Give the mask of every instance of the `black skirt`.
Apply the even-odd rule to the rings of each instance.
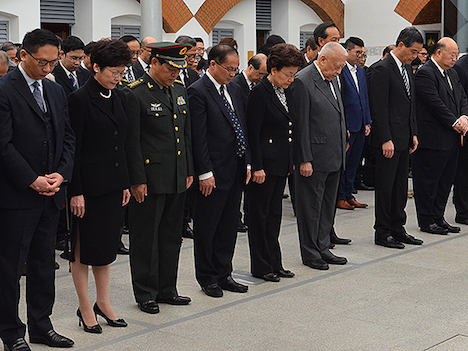
[[[96,196],[85,196],[85,214],[83,218],[78,218],[72,215],[72,229],[71,234],[72,250],[71,261],[75,261],[74,250],[77,236],[76,233],[79,232],[80,246],[80,263],[93,266],[102,266],[107,265],[115,261],[120,241],[120,232],[122,216],[122,205],[123,191],[118,191],[113,193]]]

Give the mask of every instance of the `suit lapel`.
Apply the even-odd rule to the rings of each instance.
[[[228,120],[232,127],[232,121],[226,108],[223,100],[219,93],[216,89],[214,85],[209,78],[206,75],[202,78],[205,79],[205,84],[209,92],[213,99],[219,107],[221,110],[223,114]]]
[[[260,82],[265,85],[266,88],[270,94],[272,100],[272,104],[280,111],[282,112],[285,117],[289,119],[289,113],[288,113],[276,94],[273,87],[272,88],[272,84],[266,77]],[[286,95],[287,90],[286,88],[285,93]]]
[[[44,119],[43,113],[40,109],[29,87],[20,70],[16,69],[12,75],[13,85],[23,97],[31,108],[32,108],[41,119]]]
[[[314,64],[314,79],[316,87],[321,91],[335,108],[339,111],[340,111],[340,109],[337,101],[332,94],[331,90],[328,84],[325,80],[324,81]],[[335,94],[338,94],[339,90],[337,86],[335,85],[334,84]]]
[[[352,85],[354,89],[355,90],[357,95],[359,95],[359,92],[357,88],[353,77],[347,65],[345,63],[345,67],[343,69],[343,73],[345,77],[344,78],[348,80]]]
[[[401,86],[404,91],[405,95],[408,99],[410,99],[408,95],[401,71],[397,64],[397,63],[394,58],[390,55],[389,56],[390,64],[392,67],[394,73],[397,77],[398,81],[399,81]],[[409,73],[405,64],[405,67],[409,81],[410,85],[410,94],[411,94],[415,93],[411,90],[414,90],[412,84],[411,86],[410,71]]]
[[[69,87],[70,90],[72,91],[76,90],[73,87],[72,81],[70,79],[66,74],[60,63],[59,63],[54,70],[55,72],[54,77],[55,75],[56,81],[60,81],[62,82]]]

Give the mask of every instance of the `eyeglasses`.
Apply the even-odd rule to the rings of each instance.
[[[85,57],[85,56],[78,57],[74,56],[70,56],[69,58],[68,56],[68,59],[74,62],[83,61]]]
[[[126,73],[126,71],[120,72],[116,71],[112,71],[108,68],[107,68],[108,70],[114,78],[123,77]]]
[[[49,61],[44,59],[38,59],[33,56],[27,49],[23,48],[30,56],[38,62],[38,66],[43,67],[47,65],[51,66],[49,67],[54,67],[58,64],[59,60],[58,58],[54,60]]]
[[[291,75],[287,74],[280,70],[277,72],[281,72],[288,80],[292,80],[290,79],[294,80],[295,75]]]
[[[216,61],[214,60],[215,63],[223,68],[230,74],[235,73],[233,74],[237,74],[239,72],[239,68],[237,66],[235,69],[229,68],[227,68]]]
[[[136,51],[130,50],[131,56],[136,56],[134,55],[138,56],[140,52],[140,50],[134,50]]]

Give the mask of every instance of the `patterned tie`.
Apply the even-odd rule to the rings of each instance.
[[[128,67],[127,70],[127,80],[131,83],[135,81],[131,67]]]
[[[41,111],[45,113],[45,108],[43,99],[39,86],[39,84],[36,80],[32,85],[34,88],[33,92],[33,96],[35,99]]]
[[[402,64],[402,75],[406,89],[408,97],[410,97],[411,96],[410,91],[409,79],[408,78],[406,69],[404,64]]]
[[[254,81],[253,83],[252,81],[250,84],[250,90],[252,90],[255,85]]]
[[[445,69],[443,72],[443,75],[449,86],[452,91],[453,91],[453,88],[450,81],[448,77],[447,71]]]
[[[184,86],[187,87],[188,87],[189,79],[189,75],[187,69],[185,69],[183,70],[184,82]]]
[[[220,93],[223,100],[225,106],[228,111],[229,115],[231,119],[235,130],[237,142],[237,154],[240,158],[244,155],[246,148],[246,142],[244,134],[242,128],[238,119],[236,115],[228,101],[224,93],[224,90],[225,86],[221,85],[220,89]]]
[[[69,77],[72,82],[73,89],[76,90],[78,89],[78,84],[76,79],[74,75],[72,75],[74,74],[70,72],[70,73]]]

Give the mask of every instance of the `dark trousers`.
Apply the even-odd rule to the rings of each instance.
[[[321,254],[328,251],[330,243],[330,235],[334,222],[336,210],[336,200],[341,170],[333,172],[318,172],[314,171],[310,177],[303,177],[297,169],[295,176],[296,204],[296,211],[302,261],[307,262],[316,259],[321,259]]]
[[[361,155],[363,150],[365,138],[365,130],[363,129],[358,132],[351,132],[348,140],[349,148],[346,153],[346,158],[345,169],[342,171],[338,196],[338,200],[346,200],[355,199],[352,193],[357,170],[361,160]]]
[[[268,273],[277,272],[282,269],[280,246],[278,240],[280,231],[282,211],[282,198],[286,181],[286,176],[275,176],[267,175],[264,183],[261,184],[253,183],[249,185],[250,190],[249,205],[250,213],[248,225],[249,227],[248,235],[251,261],[251,273],[255,276],[261,276]]]
[[[460,148],[458,164],[454,186],[454,192],[453,201],[455,206],[456,212],[456,220],[459,221],[468,220],[468,144]],[[468,138],[465,137],[465,143],[467,142]]]
[[[374,226],[376,238],[384,239],[394,233],[399,233],[403,230],[403,227],[406,222],[406,214],[405,209],[407,201],[408,181],[409,154],[408,150],[400,151],[395,151],[392,158],[385,158],[382,153],[382,149],[375,149],[376,159],[375,190],[375,224]]]
[[[140,303],[151,299],[172,297],[178,295],[176,288],[178,265],[181,242],[182,225],[185,196],[185,192],[178,194],[149,194],[141,205],[132,198],[129,207],[130,251],[130,262],[133,288],[136,302]]]
[[[0,336],[4,343],[11,343],[25,335],[25,326],[18,317],[18,309],[20,294],[20,287],[19,282],[24,266],[27,261],[26,293],[28,326],[29,335],[43,334],[53,328],[49,317],[52,313],[55,295],[55,289],[54,285],[55,271],[54,267],[55,257],[54,249],[57,226],[59,218],[59,212],[52,198],[43,197],[37,205],[29,209],[0,209],[0,247],[1,251],[0,258]]]
[[[194,185],[193,183],[190,188],[185,192],[186,196],[185,197],[184,211],[183,220],[183,229],[189,228],[189,224],[192,219],[194,211],[195,201],[195,195],[197,188],[198,184]]]
[[[452,185],[454,181],[457,167],[459,146],[456,144],[449,150],[434,150],[419,148],[412,156],[411,162],[412,166],[414,194],[418,223],[419,227],[426,227],[433,223],[441,224],[443,222],[445,209]]]
[[[239,158],[237,170],[234,181],[230,188],[226,188],[222,184],[217,184],[217,186],[210,195],[206,197],[199,191],[197,191],[195,211],[193,221],[196,278],[201,287],[220,282],[232,273],[232,262],[237,236],[237,225],[239,218],[239,212],[243,179],[245,179],[245,165],[244,160]]]

